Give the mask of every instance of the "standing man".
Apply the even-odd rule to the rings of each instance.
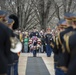
[[[55,71],[55,75],[64,75],[63,71],[58,67],[62,66],[60,65],[64,63],[63,60],[61,50],[61,45],[59,45],[58,35],[57,34],[64,29],[64,25],[66,25],[62,23],[66,21],[64,20],[60,20],[57,25],[57,32],[56,30],[55,35],[52,40],[51,42],[50,40],[50,44],[53,50],[54,54],[54,65]]]
[[[32,45],[31,43],[30,49],[33,50],[33,56],[36,57],[37,56],[37,52],[38,48],[37,50],[38,38],[40,37],[38,32],[36,28],[35,29],[34,27],[33,32],[30,33],[30,38],[32,41]]]
[[[10,49],[11,47],[10,37],[9,32],[9,28],[3,24],[4,22],[2,21],[6,20],[4,18],[6,17],[7,13],[1,10],[0,11],[0,75],[7,75],[8,63],[8,57],[11,53]]]
[[[65,22],[62,23],[65,24],[64,29],[65,30],[60,31],[59,35],[58,33],[59,46],[59,53],[58,51],[59,55],[58,64],[59,68],[62,72],[61,73],[65,75],[66,75],[67,70],[67,66],[66,62],[68,57],[67,58],[66,53],[64,53],[64,46],[63,48],[64,38],[63,40],[64,36],[64,35],[73,30],[72,25],[72,20],[73,14],[71,13],[65,13],[64,18],[65,18]],[[66,56],[66,59],[64,59],[64,54]]]
[[[68,57],[66,62],[68,70],[67,71],[67,75],[76,75],[76,14],[74,14],[72,21],[73,26],[73,30],[67,33],[64,37],[64,44],[65,52],[63,52],[67,55],[65,56],[64,54],[65,58],[66,61],[66,57]]]
[[[46,51],[47,57],[50,57],[51,56],[52,48],[50,46],[50,42],[52,39],[51,29],[49,28],[47,28],[45,38]]]
[[[19,39],[19,37],[18,39],[16,34],[14,34],[14,31],[13,34],[16,39],[14,40],[17,40],[13,42],[16,42],[16,46],[17,46],[14,51],[17,50],[18,50],[18,51],[14,53],[14,75],[18,75],[18,66],[19,54],[22,48],[22,45]],[[14,21],[13,25],[11,24],[10,24],[9,28],[10,26],[12,31],[16,30],[19,26],[19,21],[17,16],[13,14],[11,14],[10,16],[9,14],[9,19],[13,19]]]
[[[72,24],[72,20],[73,14],[71,13],[65,13],[64,16],[66,23],[67,24],[63,31],[60,32],[58,36],[59,38],[59,43],[61,47],[61,54],[63,55],[61,55],[63,59],[63,62],[60,66],[60,68],[65,72],[67,71],[67,67],[69,65],[65,62],[69,61],[67,60],[68,58],[66,54],[65,52],[64,54],[64,46],[63,48],[64,40],[64,36],[69,32],[73,30]],[[66,56],[66,59],[64,59],[64,56]]]
[[[12,51],[8,57],[8,66],[7,75],[12,75],[14,73],[13,69],[14,57],[14,53]],[[9,32],[11,44],[11,46],[12,48],[13,47],[11,39],[12,41],[14,37],[14,35],[12,29],[12,25],[14,24],[14,20],[12,19],[6,18],[6,22],[7,20],[6,25],[9,29]],[[11,50],[11,49],[10,47],[10,52]],[[14,42],[13,41],[13,43],[14,43]]]

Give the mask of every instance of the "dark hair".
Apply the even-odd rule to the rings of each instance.
[[[16,22],[14,23],[12,29],[13,27],[13,30],[17,29],[19,26],[19,21],[17,16],[13,14],[9,15],[9,18],[14,20]]]
[[[33,27],[33,29],[36,29],[36,27]]]
[[[73,22],[76,26],[76,21],[74,21]]]

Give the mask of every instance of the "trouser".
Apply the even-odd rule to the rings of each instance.
[[[43,45],[43,52],[46,52],[46,45]]]
[[[28,45],[24,44],[24,52],[27,53],[28,51]]]
[[[33,50],[33,55],[35,58],[37,54],[37,50]]]
[[[50,57],[52,52],[52,49],[48,43],[46,46],[46,53],[48,57]]]
[[[41,47],[39,49],[42,54],[43,52],[43,45],[41,45]]]
[[[14,75],[18,75],[18,62],[19,61],[15,62],[14,67]]]
[[[7,75],[14,75],[14,65],[10,65],[8,66]]]
[[[54,63],[55,75],[67,75],[64,71],[57,67],[57,63]]]
[[[59,68],[56,68],[56,75],[65,75],[63,71]]]

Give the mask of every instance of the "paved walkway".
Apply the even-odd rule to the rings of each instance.
[[[29,75],[25,72],[27,72],[27,61],[29,57],[32,57],[32,53],[21,53],[19,60],[19,75]],[[41,58],[42,58],[42,59],[44,62],[48,71],[49,71],[50,75],[55,75],[54,72],[53,59],[53,55],[50,57],[46,57],[46,54],[44,53],[40,53],[36,56]]]

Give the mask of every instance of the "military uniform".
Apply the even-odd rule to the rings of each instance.
[[[19,26],[19,24],[18,17],[13,14],[11,14],[10,16],[9,14],[9,19],[13,19],[14,21],[14,23],[12,27],[13,30],[12,29],[13,36],[14,37],[15,37],[20,41],[18,37],[18,35],[16,35],[13,31],[14,30],[16,30]],[[18,75],[18,63],[19,57],[19,53],[18,52],[20,51],[13,53],[14,58],[13,67],[14,72],[13,70],[14,74],[12,75]],[[11,23],[12,23],[12,22],[11,21]]]
[[[64,30],[60,32],[59,37],[59,43],[61,46],[61,52],[60,50],[61,54],[60,52],[61,55],[59,59],[60,61],[59,65],[61,69],[66,73],[63,74],[66,74],[68,67],[68,63],[66,62],[70,61],[67,59],[69,58],[67,52],[66,53],[63,45],[65,44],[64,41],[64,36],[69,32],[73,30],[72,24],[72,20],[73,14],[72,13],[68,13],[68,14],[69,15],[65,14],[66,17],[64,18],[68,21],[65,22],[70,22],[69,26],[67,26]],[[71,24],[71,25],[70,26],[70,24]],[[66,39],[66,38],[65,37],[65,39]],[[61,58],[61,59],[60,60],[60,58]]]
[[[67,71],[68,63],[67,65],[68,58],[68,54],[66,53],[63,45],[65,44],[64,41],[64,35],[65,35],[69,32],[73,30],[73,29],[72,25],[71,25],[70,25],[66,27],[65,30],[64,29],[61,33],[60,31],[59,38],[59,42],[61,46],[61,58],[60,62],[61,60],[60,64],[59,64],[61,69],[65,72]],[[66,13],[65,15],[65,19],[70,22],[72,24],[71,20],[72,21],[73,14],[71,13]],[[65,37],[65,39],[66,39],[66,38]],[[65,57],[66,57],[66,58],[65,59]]]
[[[10,49],[11,47],[10,36],[9,32],[9,28],[3,24],[4,17],[6,16],[6,12],[0,10],[0,75],[7,75],[8,63],[8,58],[11,53]],[[2,22],[2,23],[1,24],[1,22]]]
[[[55,36],[54,36],[52,40],[50,41],[50,45],[52,48],[52,50],[54,54],[54,67],[55,69],[56,70],[58,62],[58,58],[59,60],[58,55],[58,50],[59,52],[58,46],[58,42],[57,38],[59,37]],[[55,74],[56,75],[57,74],[55,70]]]
[[[74,28],[74,29],[65,35],[64,38],[65,42],[64,43],[65,53],[64,51],[65,55],[64,56],[65,60],[67,60],[66,63],[68,68],[67,75],[76,75],[76,28]],[[72,26],[76,25],[76,20],[76,19],[72,19],[74,20],[73,23],[75,22],[75,24]],[[75,16],[75,18],[76,18],[76,17]],[[66,58],[67,56],[67,59]]]
[[[62,59],[63,61],[62,51],[62,47],[61,38],[63,37],[62,34],[63,36],[62,32],[64,31],[60,32],[59,32],[57,36],[56,36],[54,40],[55,40],[54,45],[53,52],[58,55],[59,60],[58,58],[57,61],[58,59],[58,64],[56,65],[61,66],[62,66],[63,62]],[[60,19],[59,24],[60,25],[65,21],[63,20],[64,21],[61,20]]]
[[[75,57],[76,51],[75,49],[76,45],[75,47],[76,43],[75,45],[76,41],[75,38],[76,40],[76,30],[74,31],[72,31],[68,33],[64,36],[65,43],[64,44],[65,51],[64,54],[65,54],[64,57],[66,61],[66,65],[68,68],[68,73],[67,71],[68,74],[66,75],[75,75],[76,73],[75,69],[76,69],[75,67],[76,65],[75,66],[76,60],[76,55]]]
[[[7,28],[8,30],[8,28],[1,23],[0,24],[0,44],[1,42],[0,47],[0,74],[4,74],[7,73],[7,68],[8,60],[8,56],[9,56],[11,52],[10,51],[10,46],[11,48],[10,44],[10,40],[8,32]]]
[[[64,56],[64,52],[63,43],[64,39],[63,38],[65,34],[73,30],[73,28],[74,27],[70,26],[66,28],[65,29],[65,30],[61,32],[60,31],[59,37],[60,35],[59,40],[60,44],[62,48],[61,49],[60,53],[62,54],[60,55],[63,55],[61,59],[64,60],[62,61],[61,61],[59,65],[62,66],[66,66],[67,67],[66,63],[64,61],[65,61]],[[67,57],[66,56],[66,58],[67,58]],[[67,60],[66,59],[66,61],[67,61]],[[62,63],[61,64],[61,62],[62,62]]]
[[[73,30],[73,29],[72,25],[67,26],[66,21],[67,20],[65,20],[61,21],[62,24],[60,26],[63,24],[64,26],[65,24],[65,27],[63,26],[64,30],[60,31],[60,34],[59,32],[58,36],[59,43],[61,47],[61,53],[65,52],[64,51],[63,46],[64,38],[63,40],[64,35]],[[72,20],[72,18],[73,14],[71,13],[67,13],[63,16],[67,17],[64,19],[67,19],[70,23]],[[62,22],[63,22],[64,23],[62,23]]]
[[[55,36],[50,43],[51,46],[54,53],[54,63],[55,75],[62,75],[62,71],[59,67],[62,61],[61,60],[61,49],[59,45],[59,43],[58,36]]]
[[[67,33],[73,30],[72,26],[67,27],[66,22],[65,20],[60,20],[58,24],[60,28],[64,28],[64,30],[60,31],[57,38],[56,37],[56,42],[54,43],[54,47],[53,52],[54,52],[56,57],[55,58],[57,61],[57,65],[55,66],[59,67],[59,68],[61,72],[61,74],[65,74],[64,75],[66,74],[62,71],[62,68],[66,66],[65,59],[64,60],[64,55],[63,50],[64,52],[63,45],[63,40],[64,42],[63,36]],[[59,58],[56,58],[57,57]],[[67,57],[66,56],[66,58],[67,58]],[[56,62],[56,61],[55,60],[55,62]]]
[[[11,69],[11,65],[13,68],[14,58],[15,57],[13,52],[12,51],[8,57],[8,72],[7,70],[8,75],[12,75],[12,73],[14,73]],[[13,31],[11,29],[9,30],[10,38],[13,37],[14,37]]]

